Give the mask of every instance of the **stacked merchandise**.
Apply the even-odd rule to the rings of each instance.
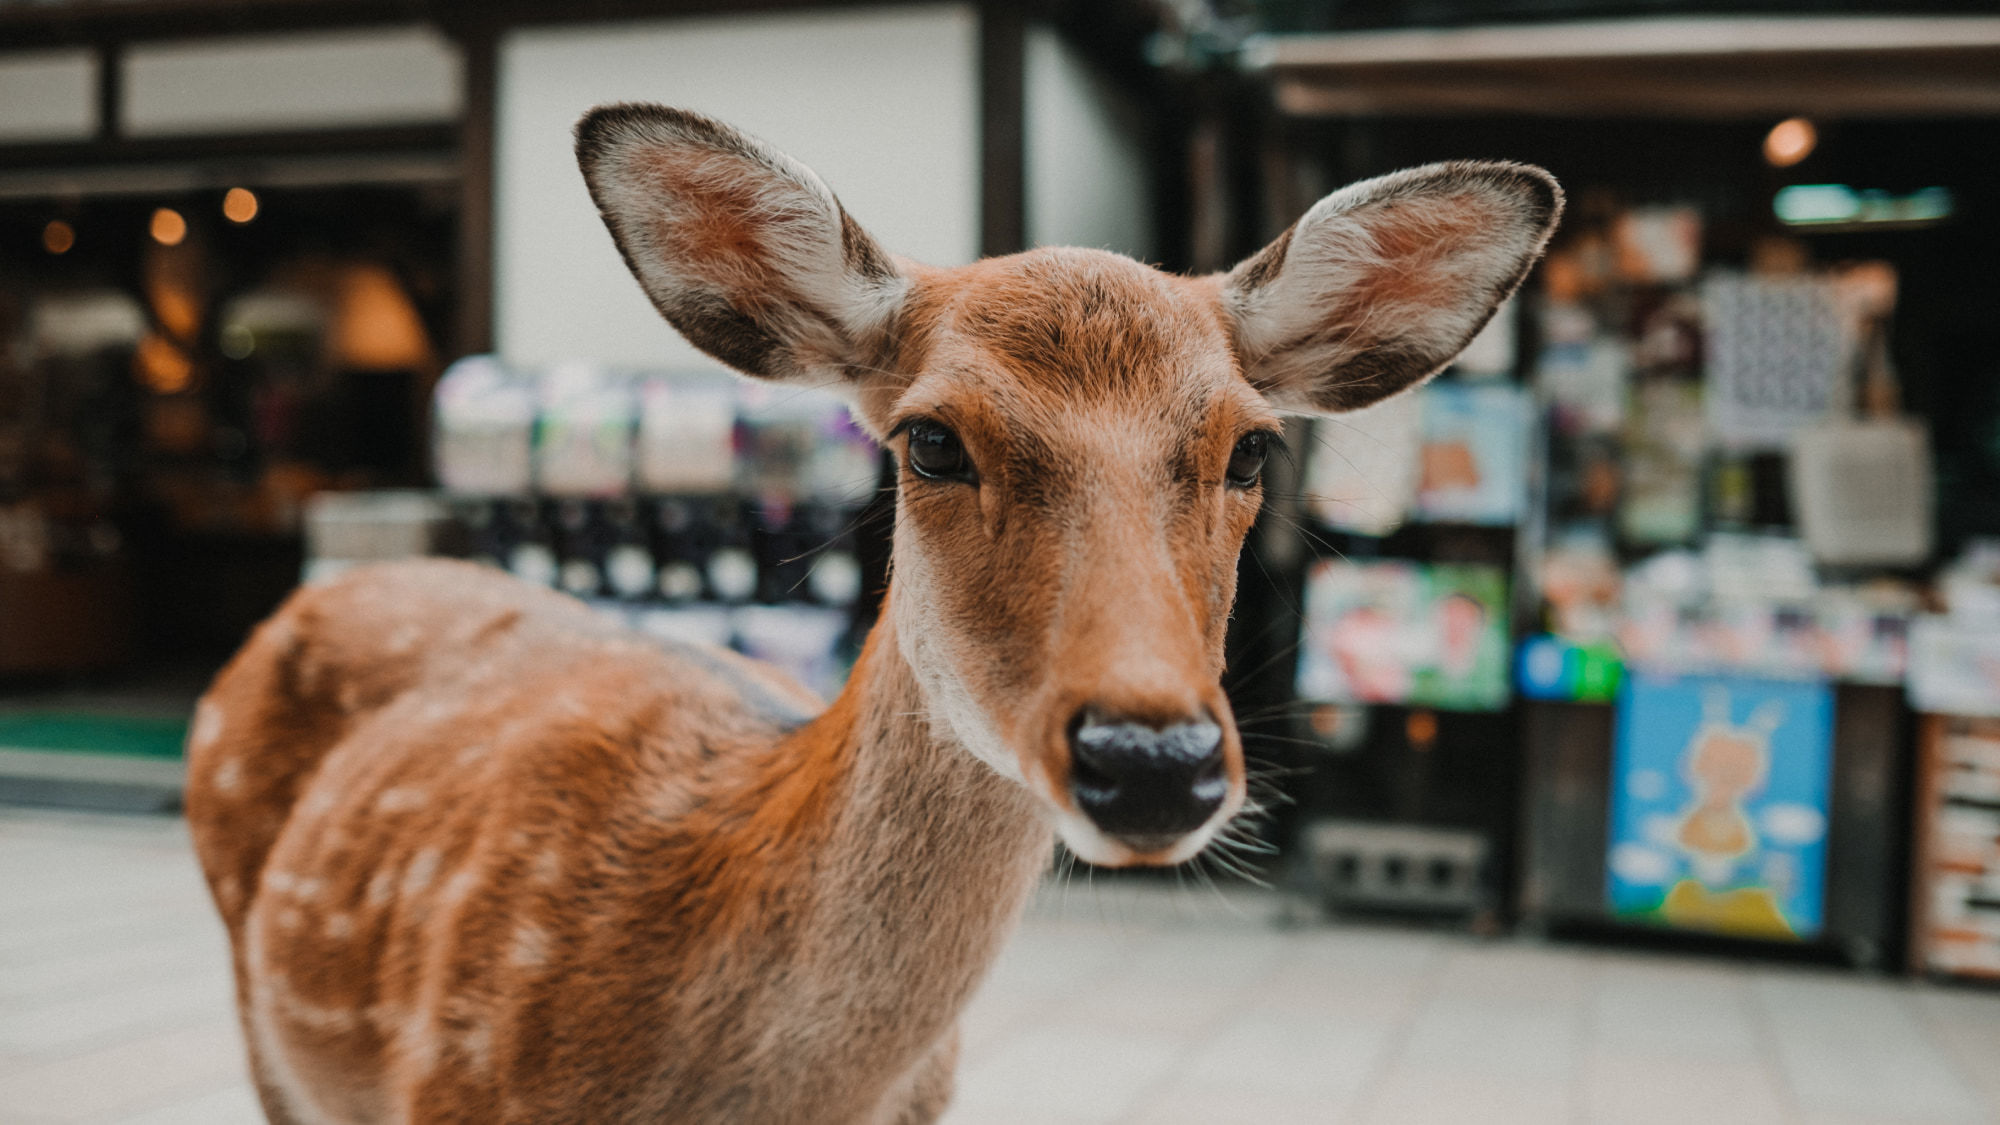
[[[1506,755],[1493,752],[1507,737],[1511,635],[1510,576],[1514,534],[1525,507],[1524,470],[1532,427],[1532,402],[1511,376],[1516,369],[1516,307],[1501,311],[1445,378],[1357,413],[1315,422],[1304,467],[1303,540],[1319,548],[1303,574],[1302,618],[1293,685],[1314,744],[1335,752],[1315,763],[1314,780],[1327,799],[1302,798],[1309,819],[1298,835],[1313,892],[1326,910],[1381,909],[1462,915],[1476,928],[1494,925],[1498,891],[1494,861],[1509,831],[1494,819],[1493,787],[1504,782]]]
[[[471,557],[582,598],[625,623],[663,639],[721,644],[778,664],[824,695],[839,689],[858,643],[864,581],[857,553],[857,521],[877,486],[878,450],[831,396],[746,383],[719,373],[629,374],[578,362],[535,373],[512,371],[487,356],[456,363],[437,387],[437,474],[468,530]]]
[[[1914,631],[1910,681],[1911,704],[1925,714],[1919,766],[1915,876],[1912,899],[1911,966],[1920,971],[2000,979],[2000,544],[1975,542],[1940,577],[1945,612],[1920,618]]]
[[[1930,554],[1930,467],[1922,428],[1897,417],[1885,332],[1897,289],[1893,270],[1881,262],[1815,270],[1796,243],[1767,240],[1748,249],[1746,269],[1702,268],[1703,228],[1695,209],[1670,206],[1585,215],[1544,267],[1534,381],[1545,425],[1534,507],[1538,527],[1522,552],[1539,594],[1537,630],[1517,651],[1516,685],[1527,699],[1616,704],[1608,793],[1603,910],[1614,918],[1758,938],[1808,939],[1821,935],[1834,774],[1835,687],[1839,684],[1902,685],[1909,665],[1911,622],[1920,594],[1906,578]]]
[[[1505,540],[1523,513],[1525,468],[1532,423],[1531,403],[1521,389],[1504,377],[1513,369],[1514,324],[1511,305],[1475,341],[1448,377],[1370,408],[1316,424],[1305,471],[1306,513],[1320,537],[1332,532],[1343,549],[1312,563],[1306,574],[1296,690],[1302,701],[1336,705],[1400,704],[1460,711],[1500,711],[1508,705],[1509,600]],[[1472,558],[1447,558],[1398,534],[1406,526],[1460,528],[1482,547]]]

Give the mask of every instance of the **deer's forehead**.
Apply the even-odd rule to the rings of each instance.
[[[1183,392],[1191,379],[1215,386],[1235,376],[1237,368],[1212,295],[1198,284],[1171,277],[1127,258],[1100,251],[1059,248],[989,260],[931,276],[916,297],[932,325],[932,365],[978,366],[1032,391],[1065,396],[1154,398]]]

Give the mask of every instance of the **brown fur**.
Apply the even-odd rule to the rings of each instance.
[[[958,1015],[1049,857],[1053,828],[1084,857],[1108,863],[1172,863],[1201,848],[1243,803],[1242,751],[1219,680],[1237,554],[1261,496],[1224,476],[1239,439],[1276,426],[1275,403],[1362,405],[1436,369],[1512,288],[1554,221],[1552,182],[1514,166],[1443,166],[1340,192],[1229,278],[1177,279],[1102,251],[1043,250],[943,271],[887,258],[810,172],[737,132],[687,112],[625,105],[596,112],[579,127],[579,157],[619,246],[658,308],[698,344],[750,373],[838,386],[868,430],[887,440],[917,419],[950,426],[970,456],[970,481],[901,476],[887,608],[841,696],[827,708],[777,672],[722,651],[662,646],[607,626],[574,600],[463,564],[437,561],[371,568],[295,595],[226,668],[200,706],[189,743],[188,821],[233,947],[240,1007],[266,1112],[277,1122],[922,1122],[949,1101]],[[1221,730],[1228,797],[1203,826],[1174,840],[1122,841],[1100,833],[1069,796],[1068,724],[1086,708],[1156,726],[1211,718]]]

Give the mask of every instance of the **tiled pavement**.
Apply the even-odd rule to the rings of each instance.
[[[1273,929],[1265,896],[1101,881],[1046,889],[969,1014],[953,1125],[1095,1122],[1673,1122],[2000,1122],[2000,992],[1934,987],[1843,973],[1374,928]],[[242,1068],[221,935],[177,820],[0,810],[0,1121],[10,1125],[230,1125],[260,1120]]]

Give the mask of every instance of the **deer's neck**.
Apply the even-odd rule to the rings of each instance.
[[[844,790],[831,801],[816,868],[810,931],[802,948],[815,998],[839,1024],[904,1029],[926,1045],[946,1032],[1003,943],[1052,852],[1053,832],[1022,785],[1001,777],[928,721],[915,675],[901,654],[886,613],[859,660],[848,689],[827,713],[799,735],[845,746]]]

